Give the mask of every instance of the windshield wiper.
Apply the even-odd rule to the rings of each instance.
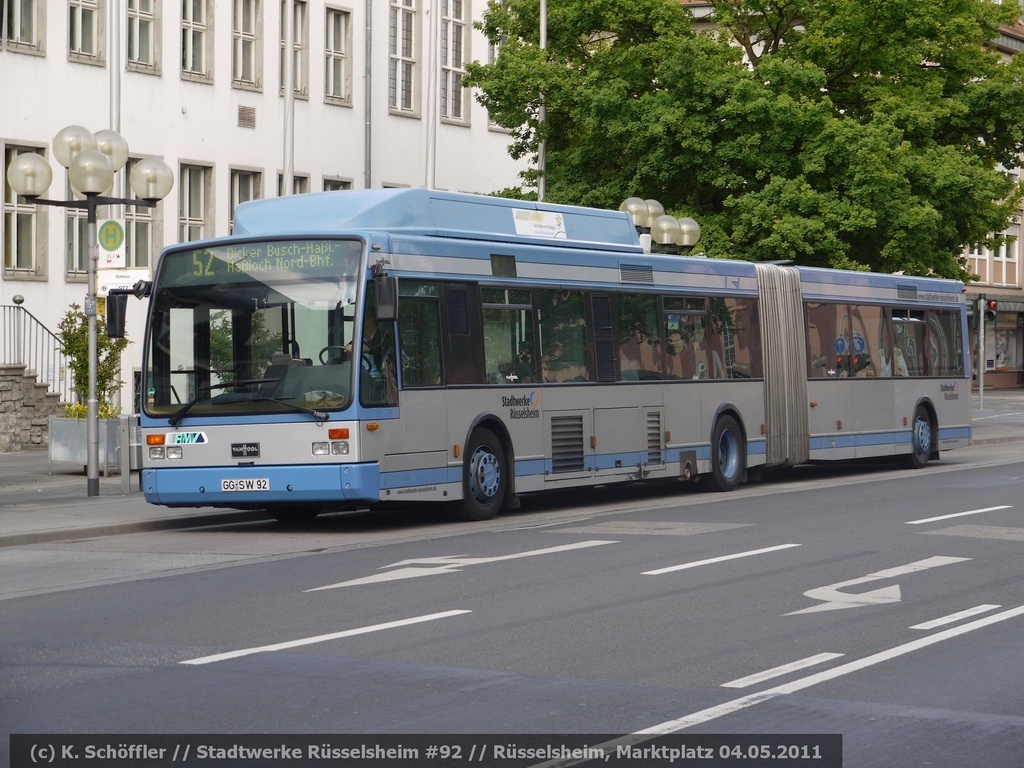
[[[310,408],[281,399],[270,397],[254,398],[251,402],[271,402],[283,405],[293,410],[311,415],[320,421],[324,421],[329,420],[329,413],[319,410]]]
[[[210,385],[202,388],[197,391],[203,395],[198,395],[187,403],[169,418],[169,423],[172,427],[176,427],[182,420],[191,408],[204,399],[205,395],[214,390],[228,388],[238,386],[249,386],[258,384],[278,382],[280,378],[267,378],[265,379],[256,379],[236,380]]]

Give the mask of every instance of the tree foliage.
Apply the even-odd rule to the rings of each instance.
[[[80,305],[73,302],[58,325],[57,337],[63,351],[68,357],[72,375],[73,389],[78,404],[85,403],[88,397],[89,379],[89,342],[88,317]],[[102,416],[117,415],[118,409],[111,408],[110,401],[113,395],[123,384],[119,377],[121,355],[130,342],[126,337],[114,338],[107,337],[105,317],[97,314],[96,321],[97,359],[96,370],[96,396]]]
[[[494,64],[470,64],[468,83],[477,87],[492,120],[510,131],[513,157],[532,157],[543,137],[546,149],[546,200],[616,208],[625,197],[657,198],[672,214],[691,216],[702,225],[701,247],[711,256],[794,262],[811,265],[968,278],[961,255],[965,243],[984,242],[1006,229],[1021,201],[1021,187],[1002,169],[1016,167],[1024,145],[1024,55],[1006,62],[988,43],[1019,10],[1015,4],[976,0],[711,0],[716,25],[698,24],[677,0],[575,0],[548,4],[546,50],[539,49],[539,0],[511,0],[489,7],[480,28],[500,48]],[[526,187],[537,184],[535,167],[523,175]],[[547,119],[538,119],[543,97]]]

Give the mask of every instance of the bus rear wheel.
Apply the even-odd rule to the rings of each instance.
[[[916,410],[912,425],[911,436],[911,452],[905,459],[906,466],[917,470],[926,466],[934,449],[935,431],[928,411],[923,405],[919,405]]]
[[[473,432],[467,445],[463,485],[463,498],[459,504],[457,512],[460,519],[471,521],[489,520],[495,517],[503,504],[508,489],[507,463],[504,450],[501,443],[494,433],[487,429],[478,429]]]
[[[742,480],[745,468],[745,443],[741,429],[736,419],[730,415],[722,415],[716,422],[711,441],[711,471],[706,480],[709,486],[716,491],[727,492],[735,490]]]

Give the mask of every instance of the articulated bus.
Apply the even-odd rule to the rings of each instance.
[[[315,194],[247,202],[237,209],[233,236],[171,246],[161,256],[151,284],[141,388],[142,484],[147,501],[170,507],[259,508],[280,519],[308,519],[324,511],[406,502],[445,502],[462,519],[483,520],[516,506],[522,493],[646,480],[700,481],[727,492],[766,469],[818,461],[888,457],[916,468],[970,441],[970,372],[964,285],[954,281],[650,253],[627,213],[419,189],[383,189]]]

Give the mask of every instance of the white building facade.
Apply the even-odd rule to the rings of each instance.
[[[131,147],[127,171],[143,157],[159,156],[175,174],[173,191],[155,208],[100,209],[100,217],[124,220],[127,270],[150,271],[164,245],[230,233],[235,205],[250,199],[328,190],[413,186],[483,193],[518,186],[523,163],[508,157],[508,135],[489,123],[488,115],[462,83],[465,63],[491,56],[486,39],[472,27],[486,9],[486,0],[79,0],[0,0],[0,145],[5,179],[0,226],[4,265],[0,274],[0,307],[19,307],[53,332],[72,304],[86,304],[88,252],[84,211],[34,204],[16,196],[6,182],[6,169],[17,154],[36,151],[50,162],[54,179],[46,198],[71,200],[68,172],[55,161],[51,141],[68,124],[118,131]],[[141,365],[141,346],[133,342],[123,356],[121,406],[126,413],[135,411],[132,375]],[[144,304],[130,301],[126,330],[129,340],[142,340]],[[131,197],[123,170],[110,195]],[[290,99],[282,86],[291,70],[294,86]]]

